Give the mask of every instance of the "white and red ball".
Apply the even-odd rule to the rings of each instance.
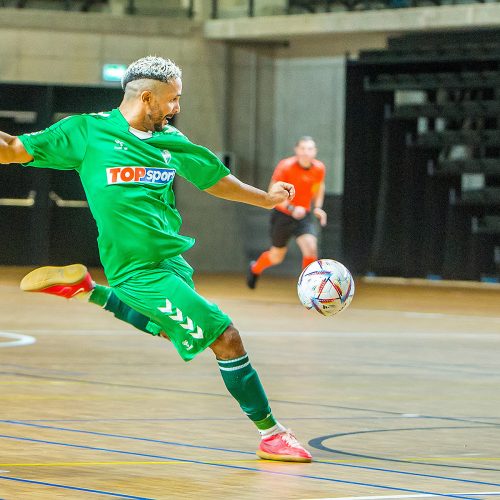
[[[349,271],[344,265],[337,261],[330,259],[320,259],[307,266],[302,272],[298,280],[297,289],[299,298],[302,304],[309,310],[315,310],[319,313],[325,316],[331,316],[339,313],[348,307],[352,300],[355,289],[354,279]]]

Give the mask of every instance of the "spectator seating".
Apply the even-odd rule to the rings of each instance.
[[[350,63],[361,96],[348,98],[347,106],[346,135],[346,178],[344,203],[349,204],[361,196],[359,189],[371,190],[373,229],[367,238],[370,251],[363,265],[367,271],[377,274],[401,274],[407,276],[430,276],[457,279],[500,279],[497,267],[500,262],[500,89],[500,73],[497,62],[500,55],[500,39],[498,30],[475,30],[457,32],[412,34],[390,39],[387,50],[362,52],[358,61]],[[370,166],[364,165],[364,173],[377,187],[351,188],[351,182],[364,182],[359,175],[348,171],[355,166],[348,157],[367,158],[371,153]],[[365,145],[365,151],[352,151],[348,142],[357,132],[373,144]],[[350,106],[355,113],[368,113],[356,124],[349,120]],[[344,231],[356,230],[344,219]],[[367,217],[362,224],[369,225]],[[370,167],[376,170],[367,174]]]

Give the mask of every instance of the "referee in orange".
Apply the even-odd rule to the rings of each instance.
[[[295,155],[280,161],[274,171],[271,181],[270,186],[279,181],[289,182],[295,186],[296,194],[292,204],[286,201],[272,209],[270,231],[272,246],[261,254],[256,261],[250,263],[247,276],[247,284],[249,288],[254,289],[257,281],[262,272],[269,267],[280,264],[285,258],[287,251],[287,245],[291,237],[295,237],[302,254],[302,269],[318,259],[317,248],[317,230],[313,217],[317,218],[323,228],[327,222],[327,215],[323,208],[325,189],[325,165],[320,161],[316,159],[317,149],[314,139],[309,136],[303,136],[298,139],[294,149]]]

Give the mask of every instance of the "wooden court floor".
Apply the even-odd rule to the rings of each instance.
[[[500,294],[499,286],[429,286],[358,281],[353,305],[338,317],[324,318],[302,308],[295,297],[294,280],[263,277],[256,291],[246,290],[242,276],[197,276],[197,288],[231,315],[268,393],[274,413],[314,454],[313,464],[291,464],[262,461],[254,455],[259,436],[225,390],[211,351],[185,364],[166,341],[138,332],[95,306],[37,294],[22,294],[17,285],[26,269],[0,267],[0,500],[106,499],[354,499],[445,498],[484,499],[500,497]]]

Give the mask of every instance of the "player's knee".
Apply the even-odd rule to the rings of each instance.
[[[307,243],[309,244],[304,244],[301,246],[301,250],[303,255],[303,257],[309,258],[313,258],[317,259],[317,245],[311,242]]]
[[[211,345],[211,348],[218,359],[232,359],[244,355],[245,351],[241,337],[237,329],[233,325],[229,325],[226,329]]]
[[[278,253],[271,253],[269,257],[272,264],[275,265],[282,263],[285,257],[286,253],[287,252],[280,252]]]

